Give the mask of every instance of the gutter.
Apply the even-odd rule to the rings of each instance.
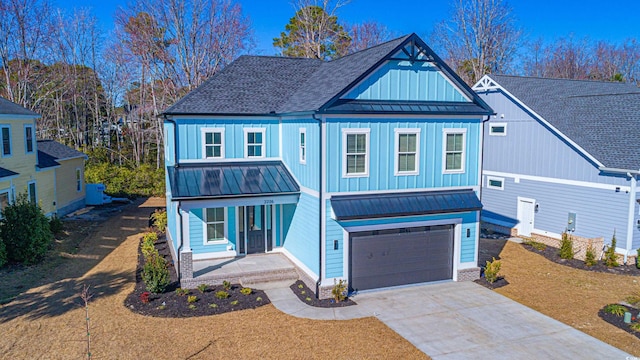
[[[177,214],[179,218],[180,236],[180,241],[179,246],[176,251],[177,273],[178,281],[179,285],[181,281],[181,265],[180,263],[181,253],[184,244],[183,240],[184,236],[183,219],[181,211],[181,201],[178,200]],[[178,167],[178,138],[177,131],[178,127],[175,119],[170,118],[165,114],[163,115],[164,121],[173,123],[174,127],[173,136],[174,134],[174,167]]]
[[[178,203],[177,211],[179,219],[180,227],[180,243],[178,248],[176,252],[177,261],[177,265],[176,269],[177,269],[178,284],[182,283],[181,282],[181,278],[180,255],[183,248],[183,238],[184,234],[183,227],[183,219],[181,211],[181,202]]]
[[[626,173],[630,178],[631,185],[630,183],[629,200],[627,230],[627,238],[624,257],[624,263],[627,264],[628,255],[632,248],[633,239],[635,206],[636,206],[636,191],[637,183],[636,174],[632,174],[631,172]]]

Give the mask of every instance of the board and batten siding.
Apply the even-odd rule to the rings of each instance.
[[[265,128],[265,142],[266,140],[265,157],[268,158],[279,157],[279,135],[278,120],[236,119],[232,120],[211,118],[212,119],[178,119],[178,161],[189,160],[199,160],[203,158],[202,151],[202,128],[224,128],[224,143],[225,159],[243,159],[245,156],[245,136],[244,129],[251,128]]]
[[[480,119],[402,119],[349,119],[331,118],[326,121],[327,161],[327,192],[338,192],[418,189],[448,187],[465,187],[478,186],[479,176],[478,171],[480,148],[480,136],[481,126]],[[343,129],[370,129],[369,140],[369,175],[364,177],[343,178]],[[419,175],[394,175],[395,160],[394,156],[395,138],[394,129],[420,129],[419,164]],[[466,129],[464,173],[443,173],[443,153],[444,129]]]
[[[340,224],[332,218],[332,209],[330,200],[326,200],[326,209],[325,244],[326,254],[325,258],[326,274],[326,278],[346,277],[347,274],[344,274],[344,255],[345,251],[344,236],[344,230]],[[338,241],[338,249],[334,251],[334,241]]]
[[[179,236],[179,231],[180,227],[179,220],[180,218],[177,213],[178,209],[178,203],[171,200],[171,196],[170,195],[166,197],[167,224],[168,231],[172,241],[173,241],[173,248],[176,252],[180,241]]]
[[[319,135],[320,129],[319,122],[312,119],[304,120],[283,120],[281,125],[282,129],[282,158],[287,167],[292,173],[301,186],[317,191],[319,191],[319,173],[320,169],[319,158]],[[306,160],[304,165],[300,161],[300,129],[305,129],[306,135]]]
[[[348,99],[369,100],[393,100],[416,101],[437,101],[470,102],[433,64],[425,62],[416,62],[392,60],[383,65],[375,72],[352,89],[344,98]]]
[[[165,163],[166,167],[175,165],[175,126],[173,122],[165,121],[163,125],[164,137],[165,147],[164,145]]]
[[[227,237],[228,243],[222,244],[204,245],[204,213],[203,209],[192,209],[189,213],[189,229],[190,243],[193,254],[203,254],[227,251],[227,245],[233,245],[235,250],[236,238],[236,207],[225,208],[227,232]]]
[[[298,203],[295,207],[285,205],[285,224],[290,217],[289,226],[285,233],[284,248],[298,260],[317,275],[319,274],[319,248],[320,244],[319,223],[319,199],[302,191]]]
[[[496,91],[487,93],[479,93],[479,96],[491,106],[497,114],[484,124],[484,148],[483,171],[490,171],[564,179],[622,186],[630,186],[624,177],[602,176],[596,165],[586,158],[568,143],[525,111],[502,93]],[[489,136],[489,127],[494,123],[507,123],[506,136]]]
[[[619,191],[550,183],[522,179],[517,183],[511,178],[504,178],[504,190],[486,188],[487,180],[482,192],[483,214],[483,220],[492,223],[508,226],[511,221],[514,227],[517,223],[517,215],[518,197],[534,199],[538,207],[538,211],[534,213],[534,228],[536,232],[545,231],[555,234],[560,234],[566,229],[569,213],[576,213],[575,231],[573,234],[582,237],[591,238],[604,237],[605,243],[609,243],[614,231],[618,240],[618,247],[624,247],[627,232],[628,206],[628,200],[629,194],[624,191]]]

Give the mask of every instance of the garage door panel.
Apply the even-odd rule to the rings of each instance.
[[[451,227],[444,228],[438,227],[437,229],[425,231],[412,231],[411,228],[393,231],[382,234],[359,236],[352,234],[351,241],[351,276],[350,283],[352,288],[360,290],[448,279],[452,277],[453,232]]]

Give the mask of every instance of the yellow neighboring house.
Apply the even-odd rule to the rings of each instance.
[[[0,97],[0,211],[16,199],[17,194],[26,193],[32,201],[38,202],[47,216],[57,215],[62,216],[85,206],[84,165],[87,155],[52,140],[36,141],[36,121],[40,115],[12,102]]]

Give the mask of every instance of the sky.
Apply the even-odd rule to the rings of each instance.
[[[516,25],[522,29],[527,39],[534,40],[541,38],[550,42],[559,37],[572,35],[576,38],[588,37],[593,40],[604,40],[616,43],[632,37],[640,40],[640,0],[616,0],[602,1],[588,0],[576,1],[554,0],[513,0],[508,2],[513,9],[517,21]],[[337,11],[339,22],[352,24],[367,21],[375,21],[384,25],[397,36],[416,33],[429,43],[429,36],[435,23],[448,18],[451,1],[433,0],[416,0],[403,2],[384,0],[352,0]],[[278,37],[294,13],[292,0],[239,0],[244,12],[251,20],[257,47],[253,53],[264,55],[273,55],[276,51],[272,45],[273,38]],[[85,0],[80,2],[76,0],[57,0],[57,6],[70,11],[75,7],[92,8],[107,34],[113,27],[113,16],[117,8],[126,6],[126,0]]]

